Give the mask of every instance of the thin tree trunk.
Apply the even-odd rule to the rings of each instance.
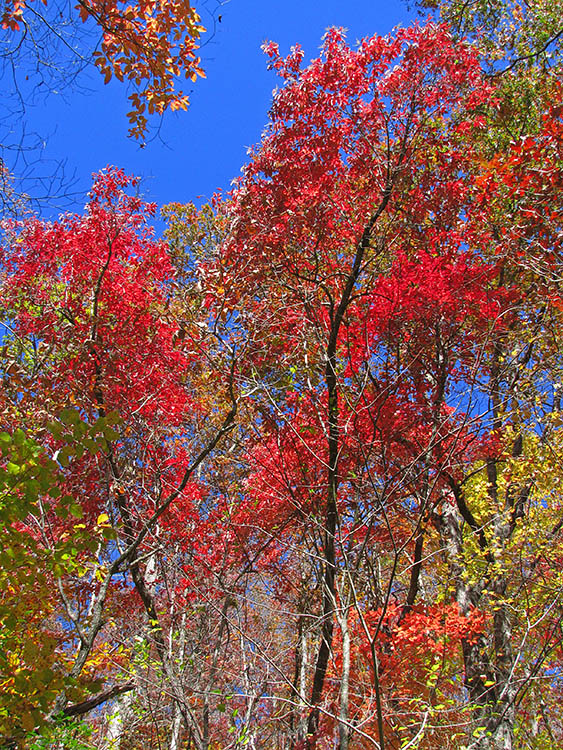
[[[348,621],[348,607],[340,613],[339,621],[342,637],[342,667],[340,697],[339,716],[339,750],[348,750],[350,737],[349,716],[349,694],[351,638]]]
[[[104,749],[111,750],[120,750],[122,739],[128,724],[128,720],[135,693],[132,691],[124,694],[117,699],[115,710],[109,718],[104,740]]]

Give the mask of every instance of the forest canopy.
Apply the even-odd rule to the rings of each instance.
[[[557,2],[425,2],[421,21],[350,44],[343,29],[328,29],[317,58],[307,63],[298,44],[285,57],[273,41],[263,49],[278,83],[264,133],[230,192],[205,205],[174,203],[159,209],[167,228],[159,238],[153,228],[159,207],[140,198],[138,178],[110,166],[95,175],[84,211],[49,221],[30,214],[4,222],[1,247],[2,371],[0,442],[0,748],[253,750],[545,749],[563,746],[563,549],[561,380],[563,121],[560,45],[562,10]],[[133,135],[143,136],[147,113],[188,103],[166,87],[171,75],[199,76],[197,12],[189,3],[80,5],[105,31],[98,65],[107,76],[128,77],[145,92],[134,102]],[[6,33],[23,33],[26,6],[7,4],[2,18]],[[185,55],[174,58],[166,46],[187,36]],[[144,75],[148,45],[156,56]]]

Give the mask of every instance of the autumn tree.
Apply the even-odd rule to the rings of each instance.
[[[174,273],[164,244],[155,241],[145,222],[153,209],[126,192],[135,181],[112,169],[97,176],[84,217],[70,216],[51,224],[30,219],[23,227],[13,226],[3,253],[5,320],[3,405],[5,472],[22,479],[26,503],[16,515],[19,547],[27,545],[40,562],[42,604],[47,613],[38,620],[51,631],[57,620],[66,624],[49,635],[58,657],[43,685],[25,697],[31,707],[15,717],[13,731],[32,728],[50,715],[78,716],[135,685],[123,659],[130,659],[139,628],[173,691],[174,701],[186,717],[190,714],[171,665],[163,629],[176,621],[174,584],[163,601],[156,578],[161,553],[187,567],[182,576],[184,589],[195,534],[203,544],[204,530],[194,522],[206,498],[195,472],[233,427],[236,405],[228,359],[224,359],[224,397],[205,403],[194,392],[194,384],[217,355],[217,335],[209,337],[194,296],[180,323],[173,308]],[[25,478],[27,456],[33,456],[38,440],[57,480],[53,488]],[[81,694],[82,682],[96,684],[92,700]],[[18,461],[10,456],[10,441],[21,448]],[[16,673],[20,671],[18,651],[9,656]],[[10,437],[14,423],[21,427]],[[51,697],[48,712],[44,695]],[[13,563],[25,570],[27,562]],[[119,682],[120,672],[130,677]]]
[[[285,84],[274,99],[269,127],[231,198],[232,225],[218,264],[206,270],[216,275],[216,302],[247,342],[246,388],[256,402],[260,427],[251,443],[247,496],[231,518],[255,549],[266,538],[276,537],[280,570],[286,570],[286,555],[299,554],[313,561],[304,611],[294,581],[295,681],[285,700],[302,707],[291,727],[293,746],[323,747],[334,730],[341,748],[402,744],[432,747],[446,738],[456,746],[510,748],[532,682],[551,673],[559,646],[558,577],[551,584],[545,617],[527,610],[514,614],[514,598],[525,591],[531,606],[539,597],[536,580],[541,533],[557,508],[528,472],[538,441],[534,420],[520,410],[523,380],[546,403],[551,392],[536,339],[541,333],[549,354],[551,384],[558,369],[553,321],[558,315],[558,292],[531,294],[529,261],[538,256],[553,279],[559,274],[559,213],[553,213],[560,185],[560,112],[545,101],[536,137],[509,145],[493,136],[503,92],[481,72],[477,48],[456,41],[446,26],[430,24],[385,38],[373,37],[351,51],[339,31],[328,32],[321,57],[303,69],[299,47],[283,59],[273,44],[266,49]],[[532,667],[525,647],[531,638],[544,644]],[[303,617],[310,623],[308,641],[314,655],[304,662]],[[499,230],[495,212],[504,210],[507,191],[511,208]],[[539,174],[533,152],[552,165]],[[358,681],[362,669],[371,674],[363,688]],[[525,559],[516,575],[509,560]],[[526,207],[527,200],[544,205],[542,212]],[[521,547],[531,536],[535,551]],[[549,535],[561,532],[554,518]]]
[[[503,280],[519,284],[524,294],[514,308],[515,322],[506,333],[495,339],[495,373],[490,395],[498,434],[510,422],[514,427],[513,443],[507,438],[507,454],[512,456],[512,462],[491,454],[486,462],[491,494],[505,493],[505,514],[518,497],[521,504],[512,509],[513,523],[498,526],[495,546],[504,550],[505,567],[497,583],[505,592],[498,597],[505,607],[496,605],[496,637],[505,629],[522,630],[512,644],[499,645],[500,662],[504,654],[505,665],[493,667],[501,674],[511,660],[512,688],[504,684],[498,691],[510,705],[508,694],[512,689],[514,706],[506,705],[505,715],[517,710],[526,698],[534,708],[528,709],[528,717],[535,713],[540,719],[530,723],[516,717],[518,741],[533,747],[558,741],[547,695],[558,701],[559,669],[551,658],[558,641],[541,638],[539,662],[535,654],[523,655],[536,621],[529,610],[519,609],[518,614],[510,617],[506,611],[516,606],[506,589],[517,581],[506,573],[515,557],[520,557],[513,517],[518,517],[527,529],[524,538],[547,539],[543,544],[555,544],[559,518],[544,514],[543,526],[532,528],[527,522],[536,515],[536,503],[544,504],[560,474],[560,452],[558,432],[560,402],[558,392],[561,363],[556,353],[560,350],[557,334],[559,313],[558,284],[561,275],[560,232],[560,196],[561,112],[557,105],[560,100],[561,38],[560,10],[559,4],[494,2],[461,4],[447,2],[435,6],[443,18],[447,18],[457,34],[470,34],[479,50],[483,66],[495,84],[496,106],[489,111],[488,127],[473,145],[482,155],[477,159],[475,181],[482,195],[474,216],[481,247],[502,263]],[[521,569],[518,585],[529,603],[543,600],[540,581]],[[540,686],[542,677],[528,663],[550,662],[553,692],[546,694]],[[538,482],[535,468],[538,454],[543,467],[542,480]],[[520,679],[515,679],[516,664],[527,664]],[[521,484],[511,481],[515,470]],[[491,213],[485,207],[491,198]],[[493,185],[499,189],[493,198]],[[555,581],[551,593],[558,589]]]
[[[70,25],[72,35],[79,23],[94,22],[102,36],[92,58],[107,82],[114,77],[121,81],[126,81],[134,88],[129,97],[132,107],[128,116],[131,126],[130,135],[141,139],[147,131],[147,115],[162,114],[165,110],[186,109],[188,102],[188,95],[176,86],[180,78],[194,80],[203,74],[197,52],[199,38],[204,29],[194,5],[189,2],[155,2],[124,6],[119,3],[96,3],[82,2],[70,9],[71,15],[66,19],[67,9],[45,3],[45,9],[18,1],[6,3],[2,18],[2,29],[14,36],[14,55],[22,46],[41,49],[46,32],[54,33],[49,21],[53,10],[62,15],[56,22],[62,29],[59,40],[73,46],[75,42],[65,27]],[[77,49],[74,54],[78,57],[91,54]]]
[[[204,74],[198,52],[202,34],[206,31],[195,5],[185,0],[126,4],[119,2],[25,2],[16,0],[5,2],[0,12],[0,72],[3,82],[3,110],[0,116],[0,207],[4,216],[21,212],[21,201],[37,206],[56,203],[57,207],[72,204],[71,190],[73,179],[63,163],[43,157],[46,133],[34,133],[27,125],[27,110],[55,92],[67,92],[82,86],[84,70],[95,65],[103,76],[105,83],[115,79],[127,86],[130,109],[128,113],[129,136],[143,143],[147,140],[151,123],[170,111],[185,110],[189,103],[189,86]],[[217,6],[205,6],[214,27]]]

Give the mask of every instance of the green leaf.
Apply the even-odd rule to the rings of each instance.
[[[90,433],[92,436],[103,432],[107,425],[107,417],[100,417],[90,428]]]
[[[64,446],[58,453],[57,458],[58,463],[65,468],[69,465],[70,461],[70,457],[74,455],[74,451],[72,447],[68,446]]]
[[[15,445],[19,447],[23,446],[26,442],[26,436],[24,432],[18,427],[13,434],[13,441]]]
[[[64,426],[59,422],[50,422],[47,426],[48,430],[50,431],[53,436],[60,439],[64,431]]]
[[[69,426],[76,425],[80,424],[80,415],[76,410],[72,409],[64,409],[59,416],[60,421],[65,425]]]
[[[108,426],[104,428],[103,433],[104,437],[109,441],[114,441],[118,439],[119,438],[119,434],[116,430],[111,427]]]
[[[99,446],[93,438],[89,437],[85,437],[82,441],[83,446],[88,450],[91,455],[95,455],[99,450]]]

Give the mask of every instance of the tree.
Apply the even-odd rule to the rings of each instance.
[[[452,733],[452,723],[464,727],[467,747],[510,748],[517,730],[517,711],[537,680],[558,672],[560,580],[551,569],[548,604],[536,575],[544,528],[552,545],[559,544],[560,525],[552,519],[551,490],[536,484],[530,470],[538,428],[525,409],[532,392],[542,405],[549,401],[542,347],[549,353],[551,384],[560,368],[553,324],[559,314],[558,291],[529,293],[546,279],[530,278],[531,257],[542,258],[551,279],[559,278],[560,214],[541,219],[560,191],[560,111],[543,102],[543,124],[534,137],[509,145],[492,137],[503,92],[481,75],[475,48],[454,40],[447,27],[435,24],[365,40],[352,52],[338,30],[327,33],[322,56],[303,69],[298,47],[284,60],[272,44],[266,49],[285,84],[274,100],[269,127],[232,196],[232,228],[215,267],[217,303],[247,340],[247,368],[241,373],[260,413],[260,434],[254,438],[247,501],[232,518],[254,546],[275,535],[281,570],[290,549],[312,558],[320,596],[309,593],[305,612],[295,598],[292,610],[300,630],[303,615],[316,622],[309,635],[316,657],[304,665],[302,640],[295,645],[295,674],[308,673],[296,691],[307,718],[298,720],[293,746],[320,746],[337,730],[340,747],[404,744],[433,747]],[[543,644],[533,665],[525,654],[530,637]],[[363,662],[371,677],[363,687],[351,682]],[[525,591],[531,608],[514,615],[515,599]],[[551,417],[540,442],[554,435]],[[523,561],[517,575],[510,565],[515,556]],[[465,695],[459,690],[462,663]],[[358,654],[351,645],[363,638]],[[526,206],[539,200],[543,209]]]
[[[5,2],[0,15],[0,71],[4,86],[3,97],[4,107],[0,122],[0,208],[5,216],[21,215],[23,206],[55,205],[59,210],[73,203],[72,182],[64,163],[43,158],[46,134],[31,132],[27,125],[26,110],[55,91],[68,92],[71,87],[80,88],[83,71],[94,64],[107,82],[114,78],[128,86],[130,107],[128,114],[129,136],[146,144],[151,120],[162,117],[167,111],[185,110],[190,102],[184,81],[194,82],[204,75],[198,51],[201,35],[205,30],[195,6],[187,0],[125,4],[118,2],[80,2],[75,5],[59,2],[27,3],[19,0]],[[215,25],[214,11],[209,12]]]
[[[134,88],[129,97],[132,107],[128,117],[131,125],[130,136],[140,139],[145,135],[148,123],[147,114],[162,114],[166,110],[186,109],[189,97],[180,89],[176,90],[176,81],[181,77],[194,81],[203,74],[196,52],[200,35],[204,30],[197,12],[190,2],[153,2],[123,6],[119,3],[80,2],[72,10],[73,15],[66,19],[66,6],[54,7],[45,2],[46,10],[37,9],[34,4],[16,0],[5,5],[2,18],[2,27],[14,37],[14,51],[10,54],[17,54],[21,49],[40,48],[46,29],[65,43],[68,34],[66,30],[57,35],[50,24],[50,10],[61,14],[64,23],[56,22],[64,28],[70,23],[73,30],[79,22],[93,22],[101,32],[100,43],[93,55],[93,60],[103,75],[106,83],[114,77],[121,81],[126,81]],[[78,49],[72,53],[79,57],[90,54]]]
[[[529,84],[534,81],[533,68],[538,65],[544,70],[560,63],[561,41],[563,34],[560,22],[560,7],[558,3],[546,3],[536,0],[524,3],[518,2],[511,3],[504,0],[481,0],[477,2],[460,3],[456,0],[421,0],[417,4],[422,11],[435,10],[457,35],[469,35],[474,39],[483,55],[483,62],[488,72],[497,75],[514,70],[518,72],[526,71],[527,75],[521,76],[521,82]]]
[[[58,664],[52,675],[58,687],[35,692],[21,727],[30,729],[41,715],[80,715],[135,684],[114,684],[124,659],[113,654],[118,644],[127,655],[133,644],[131,639],[141,627],[170,683],[175,684],[163,636],[154,577],[163,545],[183,551],[198,530],[180,533],[168,511],[176,505],[182,508],[182,524],[205,499],[194,472],[231,429],[237,408],[232,388],[213,416],[204,416],[207,406],[192,397],[193,379],[200,375],[199,355],[210,361],[214,353],[197,309],[198,299],[192,298],[192,320],[178,324],[170,307],[174,274],[164,245],[153,240],[145,222],[153,209],[125,192],[134,181],[113,169],[96,178],[85,217],[65,217],[52,225],[29,219],[19,233],[15,226],[1,261],[5,270],[3,297],[9,319],[3,352],[9,363],[4,369],[3,418],[6,424],[20,423],[54,457],[46,464],[61,475],[56,493],[36,480],[23,480],[23,492],[32,499],[18,511],[18,543],[36,558],[42,579],[40,643],[45,644],[53,618],[65,624],[53,643]],[[81,695],[81,681],[107,681],[111,684],[91,700]],[[20,478],[24,469],[6,453],[6,473]],[[14,434],[15,444],[25,446],[27,438],[21,431]],[[13,564],[30,574],[31,560]],[[123,619],[122,607],[131,608],[128,621]],[[15,568],[7,559],[9,576]]]

